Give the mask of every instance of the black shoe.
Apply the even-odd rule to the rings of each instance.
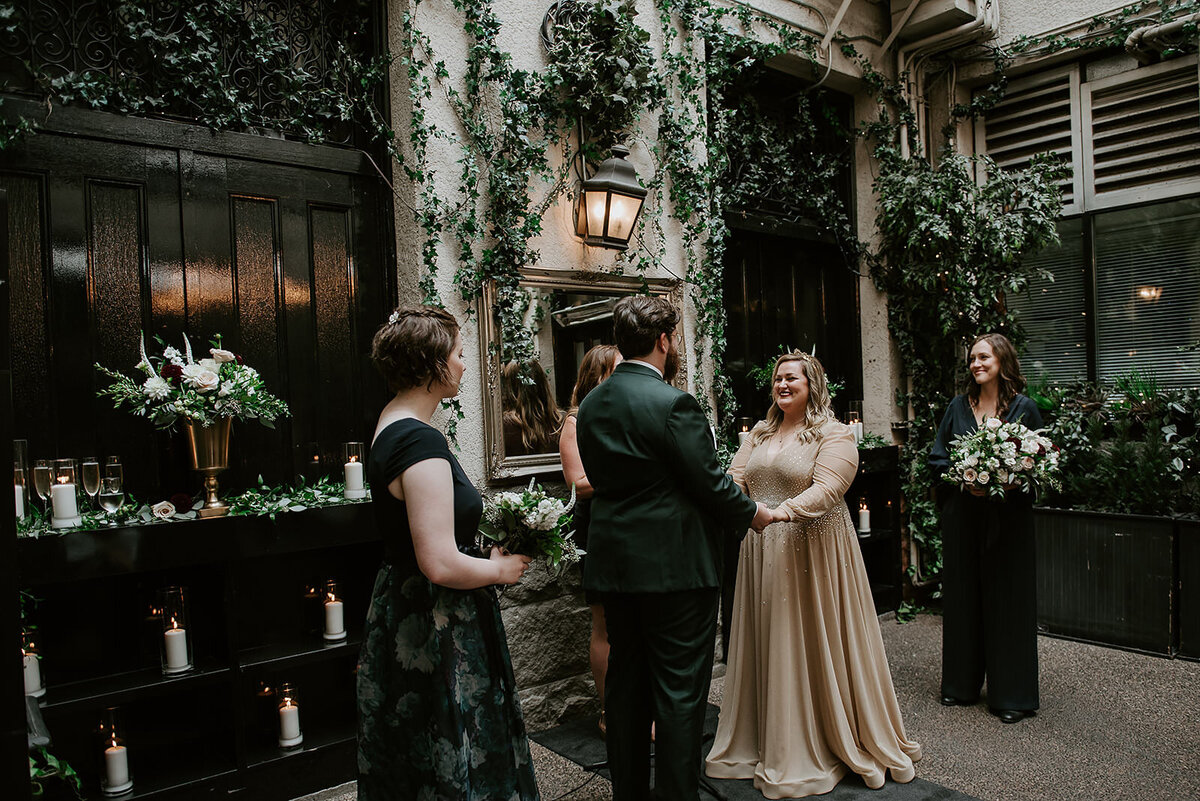
[[[1000,718],[1001,721],[1006,724],[1012,724],[1020,721],[1028,717],[1035,715],[1035,712],[1031,710],[1017,710],[1007,709],[1005,710],[992,710],[993,714]]]
[[[976,701],[961,699],[947,695],[942,695],[940,699],[940,703],[945,706],[966,706],[973,705]]]

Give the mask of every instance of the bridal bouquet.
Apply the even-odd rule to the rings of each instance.
[[[1020,423],[1004,422],[997,418],[990,418],[974,432],[956,437],[950,446],[951,468],[944,478],[949,482],[966,489],[977,487],[985,489],[989,496],[1002,497],[1007,489],[1019,488],[1026,493],[1035,493],[1044,487],[1060,488],[1061,484],[1059,474],[1059,448],[1038,432],[1032,431]]]
[[[577,562],[584,553],[575,545],[570,528],[572,522],[571,511],[575,503],[574,486],[568,503],[550,496],[531,479],[529,486],[522,492],[501,492],[487,500],[484,518],[480,525],[481,534],[509,552],[545,560],[553,575],[560,576],[566,567]]]
[[[183,352],[166,345],[159,337],[155,339],[163,348],[161,356],[147,356],[143,337],[140,346],[140,359],[135,368],[145,376],[141,383],[121,373],[96,364],[97,370],[114,380],[112,384],[97,393],[112,398],[115,409],[127,409],[136,415],[150,418],[158,427],[169,428],[180,417],[207,428],[224,417],[239,420],[254,419],[271,428],[276,417],[289,414],[285,402],[265,391],[264,382],[256,370],[244,364],[242,357],[221,347],[220,335],[213,342],[207,358],[194,359],[190,342],[185,334]]]

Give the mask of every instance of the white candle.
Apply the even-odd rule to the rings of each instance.
[[[182,671],[189,667],[187,651],[187,640],[186,629],[175,627],[164,631],[164,642],[166,665],[167,671]]]
[[[326,600],[324,605],[325,613],[325,638],[339,638],[345,635],[344,622],[344,610],[342,601],[334,599]]]
[[[76,492],[74,483],[57,483],[51,486],[51,497],[53,518],[63,521],[68,521],[78,517],[78,510],[76,502]]]
[[[294,744],[301,735],[298,706],[288,700],[279,708],[280,726],[280,744]]]
[[[18,485],[14,485],[15,495],[15,506],[16,518],[21,521],[25,516],[24,503],[24,494],[22,486]]]
[[[130,778],[128,764],[128,756],[126,747],[118,745],[115,742],[105,750],[105,765],[106,789],[111,791],[129,784]]]
[[[856,442],[862,442],[864,435],[863,423],[859,421],[855,423],[855,432]]]
[[[351,461],[344,464],[344,471],[346,490],[361,490],[364,488],[363,481],[363,463],[356,461]]]
[[[870,532],[870,512],[866,505],[860,505],[858,517],[858,531],[862,533],[866,533]]]
[[[25,694],[36,696],[43,694],[43,688],[40,667],[40,661],[37,656],[31,653],[26,653],[23,658],[24,668],[24,678]]]

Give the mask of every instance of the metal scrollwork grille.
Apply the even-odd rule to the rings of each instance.
[[[0,9],[0,77],[5,92],[39,96],[52,95],[97,108],[194,120],[226,127],[261,128],[309,138],[317,123],[328,141],[350,142],[354,132],[348,124],[331,124],[339,115],[331,112],[347,58],[366,63],[377,54],[377,28],[384,14],[371,0],[211,0],[135,2],[112,0],[15,0]]]

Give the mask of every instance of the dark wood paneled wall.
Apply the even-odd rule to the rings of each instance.
[[[272,482],[293,478],[310,464],[314,450],[324,457],[327,472],[338,472],[342,441],[368,439],[385,390],[367,361],[370,339],[396,298],[391,212],[387,194],[362,154],[347,149],[314,147],[238,134],[216,134],[180,124],[119,118],[95,112],[56,108],[53,126],[0,157],[0,187],[10,195],[11,325],[15,435],[29,439],[32,458],[122,455],[128,489],[147,501],[198,490],[199,482],[187,469],[181,435],[155,432],[150,423],[115,411],[94,393],[107,382],[91,368],[94,361],[133,374],[140,330],[146,332],[148,349],[157,350],[154,334],[180,348],[185,331],[199,353],[216,334],[262,374],[270,390],[288,401],[294,415],[272,431],[252,422],[235,425],[232,468],[221,479],[226,487],[247,486],[260,474]]]

